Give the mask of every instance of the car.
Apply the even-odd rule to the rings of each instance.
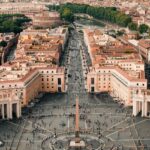
[[[37,103],[41,100],[38,99],[35,99],[34,102]]]
[[[36,103],[32,102],[26,107],[30,108],[35,106],[35,104]]]
[[[68,74],[68,77],[71,78],[73,76],[70,74]]]
[[[0,140],[0,147],[3,147],[4,146],[4,142]]]
[[[33,102],[31,102],[30,105],[33,106],[36,104]]]

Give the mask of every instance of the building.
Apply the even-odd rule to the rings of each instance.
[[[31,32],[28,30],[22,32],[19,38],[17,49],[15,52],[15,59],[0,66],[0,117],[4,119],[12,119],[14,116],[19,117],[21,116],[21,108],[28,105],[33,99],[37,97],[40,92],[66,92],[65,75],[65,67],[59,67],[59,60],[61,55],[62,47],[64,41],[63,36],[51,35],[48,31],[44,30],[31,30]]]
[[[142,39],[140,40],[139,41],[138,46],[140,54],[141,54],[144,59],[148,62],[150,62],[150,39]]]
[[[33,26],[37,28],[37,27],[46,28],[52,28],[53,26],[57,26],[62,23],[61,22],[60,16],[58,12],[54,12],[44,11],[43,12],[38,14],[34,14],[32,18],[33,24]]]
[[[86,88],[88,92],[92,92],[96,93],[103,92],[109,92],[109,93],[123,104],[127,106],[132,106],[133,102],[133,93],[136,92],[146,89],[147,89],[147,80],[145,79],[144,68],[144,62],[135,48],[129,45],[124,44],[108,35],[106,35],[99,30],[92,30],[86,29],[85,28],[84,33],[85,42],[88,48],[88,51],[90,55],[92,63],[92,66],[88,68],[87,77],[87,83]]]
[[[30,14],[38,13],[44,10],[47,10],[47,8],[45,7],[46,6],[41,4],[29,2],[16,2],[18,3],[9,2],[11,3],[7,2],[9,3],[0,3],[0,14],[18,14],[16,13],[25,14],[27,15]]]
[[[150,117],[150,90],[142,90],[141,92],[137,93],[134,94],[133,99],[133,114],[134,116],[141,115],[143,117]]]

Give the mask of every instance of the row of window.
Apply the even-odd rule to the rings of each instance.
[[[105,81],[106,79],[107,78],[104,78],[101,80]],[[99,82],[101,79],[101,78],[99,78]],[[110,80],[110,78],[108,78],[109,82]]]
[[[137,83],[137,86],[139,86],[139,83]],[[142,84],[142,86],[145,86],[145,84]]]
[[[105,71],[105,70],[101,72],[99,69],[99,73],[110,73],[110,69],[109,71]]]
[[[42,73],[54,73],[54,71],[42,71]]]
[[[10,97],[10,94],[3,94],[5,95],[0,95],[0,99]]]
[[[58,85],[61,85],[61,78],[58,78]],[[54,78],[52,78],[51,81],[54,81]],[[42,78],[42,81],[44,81],[44,78]],[[49,81],[49,78],[47,78],[47,81]]]
[[[16,83],[14,86],[10,85],[8,86],[11,87],[17,87]],[[3,86],[2,84],[1,88],[5,88],[4,84]]]
[[[106,86],[101,87],[100,85],[99,88],[107,88]],[[108,88],[109,88],[111,87],[109,84]]]
[[[122,66],[131,66],[131,64],[119,64]]]
[[[44,86],[42,86],[42,90],[43,89],[46,87]],[[48,85],[46,88],[48,89],[50,88]],[[54,86],[53,86],[51,87],[53,90]]]
[[[53,77],[51,80],[52,81],[54,81]],[[44,81],[44,78],[42,78],[42,81]],[[49,81],[49,78],[47,78],[47,81]]]

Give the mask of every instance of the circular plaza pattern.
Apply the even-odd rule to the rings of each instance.
[[[70,147],[70,141],[74,139],[75,137],[74,133],[72,132],[64,132],[66,133],[61,133],[56,136],[51,136],[45,139],[44,140],[42,144],[42,148],[43,150],[47,149],[54,150],[74,150],[74,149]],[[80,135],[80,139],[85,142],[85,147],[83,149],[81,148],[79,149],[83,150],[90,150],[94,149],[95,150],[99,150],[105,146],[104,141],[99,138],[101,137],[99,137],[93,133],[84,132],[83,134],[81,131]]]

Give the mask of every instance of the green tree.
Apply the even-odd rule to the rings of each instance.
[[[128,28],[133,31],[137,31],[138,27],[139,26],[135,23],[132,22],[128,24]]]
[[[96,7],[88,5],[83,4],[79,4],[65,3],[67,4],[63,4],[58,7],[60,13],[63,19],[64,19],[70,22],[71,21],[73,20],[73,13],[84,13],[89,15],[97,19],[98,19],[111,22],[124,27],[127,27],[129,23],[133,22],[132,21],[131,17],[121,12],[115,7]],[[49,6],[50,9],[54,7],[55,6],[51,6],[53,5]]]
[[[139,27],[139,29],[138,29],[141,34],[144,33],[148,32],[149,27],[145,24],[141,24]]]
[[[7,42],[3,41],[1,41],[0,44],[0,46],[5,47],[7,46]]]
[[[72,10],[68,8],[64,8],[61,13],[61,18],[65,20],[65,21],[72,22],[74,21],[74,15],[72,11],[70,11]]]

